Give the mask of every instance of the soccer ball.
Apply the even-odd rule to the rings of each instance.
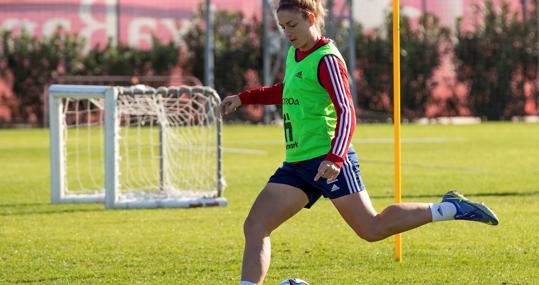
[[[295,278],[290,278],[292,279],[287,279],[280,282],[279,285],[309,285],[309,283],[301,279]]]

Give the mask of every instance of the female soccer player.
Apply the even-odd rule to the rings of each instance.
[[[281,224],[304,208],[310,208],[320,196],[329,197],[343,218],[358,236],[370,242],[382,240],[392,235],[412,229],[430,222],[455,219],[477,221],[493,225],[499,224],[496,215],[484,205],[470,201],[457,192],[449,192],[443,196],[441,203],[404,203],[391,205],[378,214],[374,209],[360,174],[357,156],[351,144],[355,126],[355,112],[349,88],[347,69],[342,56],[332,41],[321,36],[325,11],[320,0],[281,0],[277,9],[278,21],[291,45],[287,56],[284,82],[270,87],[262,87],[224,98],[221,106],[224,114],[228,114],[245,104],[282,104],[286,150],[286,160],[268,182],[255,201],[244,223],[245,244],[242,267],[241,285],[262,284],[270,264],[270,234]]]

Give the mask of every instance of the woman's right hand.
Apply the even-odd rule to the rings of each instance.
[[[238,95],[231,95],[233,96],[228,96],[224,98],[221,104],[221,112],[223,115],[227,115],[231,113],[236,111],[237,108],[241,106],[241,101]]]

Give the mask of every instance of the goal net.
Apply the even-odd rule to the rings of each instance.
[[[221,163],[221,118],[219,112],[220,98],[213,89],[206,87],[163,87],[156,89],[140,85],[127,87],[68,85],[52,85],[49,89],[49,97],[51,142],[51,190],[53,203],[86,203],[105,202],[106,208],[143,208],[225,206],[227,202],[223,195],[224,182]]]

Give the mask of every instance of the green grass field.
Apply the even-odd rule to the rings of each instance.
[[[492,123],[466,126],[422,126],[408,125],[403,127],[403,201],[437,201],[449,189],[457,189],[473,199],[485,201],[499,216],[501,225],[494,227],[476,223],[454,221],[431,224],[403,234],[404,263],[394,262],[394,238],[375,243],[365,242],[354,235],[328,200],[321,200],[310,210],[304,210],[272,234],[273,257],[266,284],[275,284],[288,277],[302,278],[313,284],[539,284],[539,124]],[[71,284],[238,284],[243,244],[242,223],[254,199],[269,177],[280,164],[284,156],[281,127],[245,126],[225,126],[224,131],[224,171],[228,185],[225,194],[229,201],[227,208],[134,210],[105,210],[101,204],[75,205],[51,205],[49,187],[49,143],[47,130],[0,130],[0,284],[26,283]],[[392,145],[392,128],[388,125],[358,125],[354,143],[360,157],[362,174],[378,211],[392,202],[393,184]]]

